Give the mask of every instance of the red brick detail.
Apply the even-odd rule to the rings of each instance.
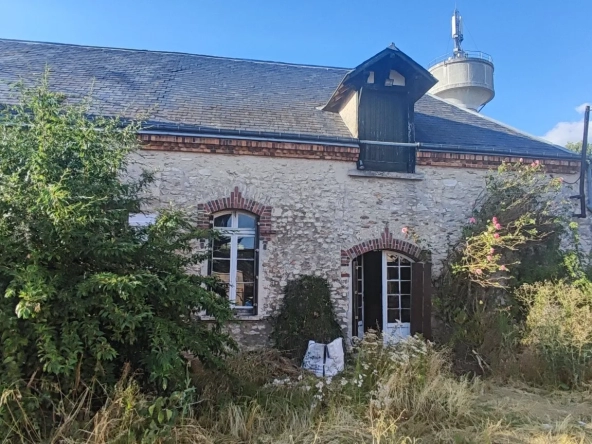
[[[210,228],[210,219],[212,214],[222,211],[229,210],[243,210],[257,215],[259,219],[259,236],[264,241],[268,241],[273,233],[271,225],[271,219],[272,207],[244,197],[237,186],[228,197],[221,198],[197,205],[198,215],[197,222],[198,226],[205,229]]]
[[[149,150],[223,154],[261,156],[288,158],[299,158],[333,160],[356,162],[359,156],[359,148],[334,145],[324,145],[307,143],[275,142],[233,139],[224,139],[197,137],[179,136],[149,135],[143,134],[139,136],[144,150]]]
[[[359,157],[359,147],[305,143],[260,141],[256,140],[225,139],[201,137],[161,135],[155,134],[143,134],[139,136],[143,149],[148,150],[204,153],[277,157],[282,158],[294,158],[317,159],[352,162],[356,162]],[[490,169],[495,168],[503,162],[518,162],[520,158],[510,156],[465,154],[438,152],[423,150],[417,152],[417,165],[480,169]],[[579,172],[580,161],[527,158],[523,158],[524,162],[530,163],[539,159],[549,173],[571,174]]]
[[[416,261],[420,261],[421,259],[422,249],[418,246],[405,240],[394,238],[387,227],[386,227],[380,238],[365,241],[350,248],[345,250],[341,250],[341,266],[348,266],[352,259],[371,251],[378,250],[390,250],[401,253]]]
[[[551,173],[572,174],[579,172],[580,166],[580,162],[576,161],[549,159],[524,158],[507,156],[497,156],[435,152],[425,151],[419,151],[417,154],[417,165],[480,169],[489,169],[496,168],[503,162],[516,163],[521,161],[525,163],[531,163],[538,159],[541,164],[545,166],[546,171]]]

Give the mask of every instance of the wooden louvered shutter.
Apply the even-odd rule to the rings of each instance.
[[[359,303],[358,280],[358,260],[357,258],[352,261],[352,280],[351,278],[352,286],[352,334],[352,338],[358,336],[358,326],[359,316],[358,309]]]
[[[427,339],[431,339],[431,300],[432,292],[431,269],[431,263],[424,263],[418,262],[412,264],[412,278],[411,311],[411,334],[421,333]]]

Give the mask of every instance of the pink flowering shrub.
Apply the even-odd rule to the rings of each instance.
[[[557,221],[560,216],[556,211],[559,190],[562,182],[561,178],[552,178],[546,175],[539,160],[526,165],[521,161],[515,164],[503,164],[498,168],[498,173],[487,178],[487,191],[477,204],[473,216],[469,218],[463,238],[455,247],[455,259],[450,263],[453,273],[465,276],[480,287],[505,287],[512,276],[510,272],[520,261],[516,254],[511,254],[530,244],[543,241],[550,234],[557,231]]]
[[[435,315],[441,322],[440,331],[435,333],[437,339],[451,342],[460,361],[476,354],[491,367],[497,362],[503,368],[500,349],[507,350],[509,338],[515,338],[523,315],[523,305],[513,297],[513,290],[523,284],[557,278],[563,271],[564,252],[558,247],[569,223],[570,209],[560,192],[562,181],[546,173],[540,162],[522,162],[503,164],[486,179],[486,188],[477,201],[458,241],[452,245],[441,274],[436,281],[436,292],[434,300]]]

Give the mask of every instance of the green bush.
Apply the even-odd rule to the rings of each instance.
[[[515,292],[518,298],[526,304],[526,318],[523,342],[527,349],[524,355],[536,358],[532,362],[536,368],[536,372],[528,371],[529,375],[534,373],[540,383],[563,387],[577,388],[592,381],[592,293],[588,287],[572,285],[562,282],[547,282],[523,286]]]
[[[155,225],[138,229],[128,224],[128,215],[146,205],[142,197],[152,178],[146,173],[137,181],[126,175],[130,158],[138,148],[137,123],[124,125],[116,118],[89,118],[91,102],[86,99],[71,105],[63,95],[50,91],[46,79],[38,88],[23,90],[20,104],[4,109],[0,115],[0,305],[0,389],[17,390],[33,411],[93,383],[111,386],[118,380],[125,365],[129,363],[143,387],[158,391],[172,391],[177,382],[184,380],[186,365],[182,352],[189,352],[206,362],[216,362],[232,342],[222,331],[223,323],[232,315],[227,300],[214,290],[219,287],[218,281],[186,273],[187,269],[200,262],[204,257],[193,252],[196,241],[209,233],[194,229],[189,216],[174,210],[162,211]],[[211,326],[192,321],[195,310],[205,309],[217,319]]]
[[[480,371],[507,367],[506,357],[509,352],[516,354],[519,328],[524,319],[523,304],[514,297],[513,290],[523,284],[567,277],[570,269],[566,264],[571,252],[560,249],[562,239],[571,234],[575,246],[577,242],[576,226],[570,220],[569,204],[562,198],[562,179],[548,175],[539,161],[529,163],[504,163],[486,178],[486,187],[475,203],[472,214],[464,228],[460,239],[452,244],[441,274],[436,281],[436,294],[434,300],[435,315],[441,321],[434,334],[440,341],[449,342],[456,354],[458,365]]]
[[[290,357],[300,359],[304,357],[309,339],[322,343],[327,343],[342,336],[342,331],[336,319],[332,303],[329,284],[324,278],[313,276],[303,276],[297,279],[288,282],[285,288],[283,301],[278,314],[273,321],[272,339],[276,347]]]

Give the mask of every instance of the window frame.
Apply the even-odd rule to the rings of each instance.
[[[260,224],[258,215],[244,210],[233,209],[213,213],[210,217],[210,224],[211,228],[222,236],[230,237],[229,277],[227,296],[231,304],[232,309],[237,313],[244,316],[248,316],[257,315],[258,307],[259,255],[259,238]],[[238,240],[241,235],[248,237],[253,237],[254,241],[253,270],[253,306],[239,306],[235,305],[237,293],[238,249]],[[238,228],[238,221],[241,214],[253,218],[255,225],[253,229]],[[229,214],[231,215],[231,227],[215,227],[215,220],[220,217]],[[209,276],[215,276],[213,271],[214,251],[214,242],[212,241],[210,248],[208,270]]]

